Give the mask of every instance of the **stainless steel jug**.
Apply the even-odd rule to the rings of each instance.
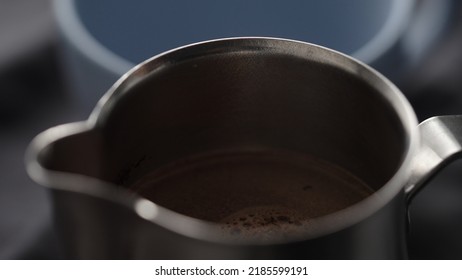
[[[57,223],[70,258],[139,258],[181,259],[244,258],[361,259],[406,258],[407,207],[412,197],[429,177],[461,152],[462,116],[448,116],[432,118],[418,125],[414,112],[401,92],[378,72],[352,58],[332,50],[303,42],[272,38],[231,38],[193,44],[160,54],[135,67],[120,79],[101,99],[88,120],[59,126],[45,131],[33,140],[27,153],[27,169],[32,178],[50,189]],[[222,237],[213,223],[196,219],[171,211],[128,191],[126,184],[154,169],[177,159],[203,152],[236,148],[240,147],[268,147],[312,154],[341,166],[368,183],[376,191],[373,195],[348,208],[316,219],[307,234],[280,242],[260,244],[249,242],[233,242]]]

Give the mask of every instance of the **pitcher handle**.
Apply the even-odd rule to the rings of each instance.
[[[405,188],[405,192],[409,203],[415,195],[421,190],[423,185],[445,166],[453,160],[462,155],[462,115],[451,115],[449,116],[439,116],[430,118],[424,121],[419,125],[420,135],[420,145],[417,154],[414,158],[412,165],[411,177]]]

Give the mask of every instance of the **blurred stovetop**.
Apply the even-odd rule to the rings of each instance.
[[[80,109],[65,88],[58,64],[57,51],[53,26],[49,24],[41,31],[44,35],[33,42],[31,47],[11,59],[0,59],[0,168],[2,176],[0,176],[0,259],[22,258],[37,259],[61,258],[58,241],[52,227],[50,206],[45,189],[38,186],[28,178],[24,168],[24,153],[29,142],[38,133],[57,124],[86,119],[89,112]],[[410,257],[422,259],[462,259],[462,200],[462,161],[451,165],[431,182],[426,187],[416,198],[411,207]],[[462,10],[455,12],[457,20],[414,72],[410,73],[405,82],[400,87],[407,95],[421,120],[433,115],[462,114],[462,22]],[[0,5],[8,4],[13,1],[0,0]],[[46,17],[52,16],[46,11]]]

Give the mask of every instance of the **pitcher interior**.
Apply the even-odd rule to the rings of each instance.
[[[52,169],[88,175],[128,188],[149,174],[175,164],[210,155],[241,153],[265,154],[264,151],[282,151],[289,154],[305,155],[320,161],[333,164],[350,173],[374,190],[381,188],[395,173],[403,159],[408,139],[405,130],[396,110],[385,97],[389,89],[380,79],[372,82],[365,78],[369,73],[361,73],[364,69],[358,67],[356,73],[333,64],[327,64],[308,53],[294,55],[280,49],[272,52],[246,49],[233,52],[209,52],[162,64],[158,68],[154,62],[148,74],[143,73],[144,69],[138,70],[144,77],[128,86],[121,85],[114,93],[118,100],[107,105],[96,127],[89,132],[72,136],[54,144],[54,154],[61,156],[43,157],[43,164]],[[228,196],[239,192],[243,197],[256,195],[247,187],[229,184],[220,184],[206,191],[210,192],[228,187]],[[206,205],[211,197],[194,190],[188,193],[188,199],[198,205]]]

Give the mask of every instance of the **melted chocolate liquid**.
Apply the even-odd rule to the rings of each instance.
[[[244,152],[202,155],[178,161],[153,171],[136,182],[129,188],[144,197],[166,208],[195,218],[218,223],[224,232],[240,238],[256,236],[263,237],[276,235],[282,232],[286,234],[296,230],[311,219],[335,212],[354,204],[372,194],[373,190],[355,176],[343,169],[328,162],[305,155],[271,151],[266,152]]]

